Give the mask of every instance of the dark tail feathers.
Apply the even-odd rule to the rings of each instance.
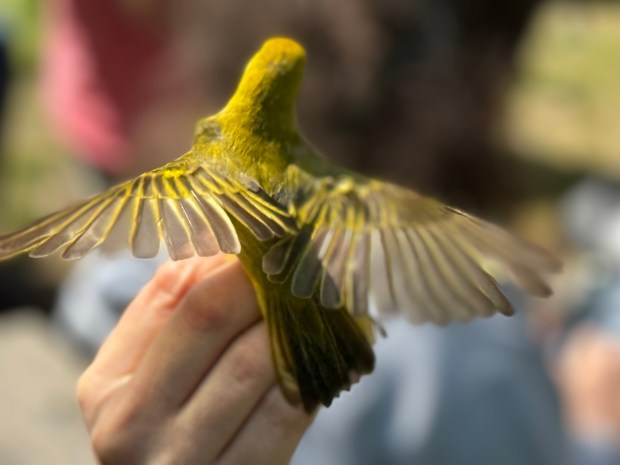
[[[367,317],[353,318],[346,310],[340,309],[336,310],[323,308],[312,299],[306,300],[300,309],[299,300],[294,297],[280,295],[267,301],[269,306],[266,317],[270,333],[276,368],[283,391],[288,400],[294,403],[302,402],[307,411],[313,411],[320,403],[328,407],[334,398],[344,389],[348,390],[351,386],[352,376],[370,373],[374,367],[374,355],[371,345],[373,339],[371,318]],[[294,303],[288,299],[295,299]]]

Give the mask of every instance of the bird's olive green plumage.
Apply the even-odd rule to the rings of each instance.
[[[135,257],[154,257],[162,241],[172,259],[178,260],[195,255],[206,256],[221,252],[238,254],[254,285],[262,312],[269,328],[276,368],[283,391],[291,402],[302,402],[308,411],[320,403],[327,405],[351,382],[351,377],[372,371],[374,363],[372,348],[374,324],[368,309],[380,314],[400,309],[411,321],[443,323],[501,312],[510,315],[513,308],[498,287],[497,280],[507,278],[533,295],[549,295],[544,273],[558,269],[558,263],[546,253],[481,220],[412,191],[350,172],[321,157],[302,137],[295,123],[294,106],[302,75],[306,52],[291,39],[270,39],[250,61],[234,96],[222,111],[197,123],[193,148],[177,160],[117,186],[77,206],[58,212],[23,230],[0,238],[0,259],[24,252],[36,257],[60,251],[65,258],[79,258],[112,236],[125,235]]]

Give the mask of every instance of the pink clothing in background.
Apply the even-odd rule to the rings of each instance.
[[[48,5],[49,21],[43,49],[43,93],[53,121],[59,134],[75,153],[89,164],[111,174],[117,174],[130,164],[131,151],[130,134],[132,121],[140,112],[149,98],[150,85],[156,65],[163,52],[165,43],[163,34],[125,16],[115,0],[54,0]]]

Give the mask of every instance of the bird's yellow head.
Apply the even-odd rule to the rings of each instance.
[[[287,125],[293,123],[294,104],[299,91],[306,55],[305,51],[301,45],[289,38],[273,38],[266,41],[261,48],[252,58],[247,65],[237,89],[233,97],[226,106],[225,111],[235,114],[243,115],[263,127],[267,124]]]
[[[254,75],[255,77],[265,79],[276,79],[295,76],[300,79],[305,61],[306,55],[305,51],[300,44],[291,39],[282,37],[275,37],[267,40],[256,54],[251,59],[246,68],[244,79],[248,76]]]

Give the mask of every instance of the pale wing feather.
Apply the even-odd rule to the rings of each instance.
[[[347,177],[317,181],[317,188],[297,206],[303,235],[281,239],[264,257],[263,266],[270,279],[281,283],[290,278],[293,295],[306,298],[316,294],[323,305],[329,308],[344,307],[357,316],[367,313],[371,302],[382,314],[400,309],[415,323],[429,321],[445,324],[452,320],[467,321],[476,316],[489,316],[498,311],[508,315],[513,313],[512,306],[500,289],[498,281],[509,280],[534,295],[545,296],[551,292],[545,278],[549,272],[557,271],[559,264],[552,256],[538,248],[517,238],[497,227],[433,200],[393,185],[375,182],[359,185]]]
[[[172,260],[184,259],[195,255],[208,256],[221,252],[238,253],[241,247],[231,217],[245,226],[260,240],[267,240],[295,232],[295,225],[289,214],[272,199],[254,182],[241,182],[224,178],[206,167],[180,159],[162,168],[146,173],[131,181],[119,185],[76,206],[62,210],[18,232],[0,237],[0,260],[25,251],[36,258],[60,251],[64,258],[80,258],[113,236],[124,237],[135,257],[148,258],[157,255],[162,241]]]

